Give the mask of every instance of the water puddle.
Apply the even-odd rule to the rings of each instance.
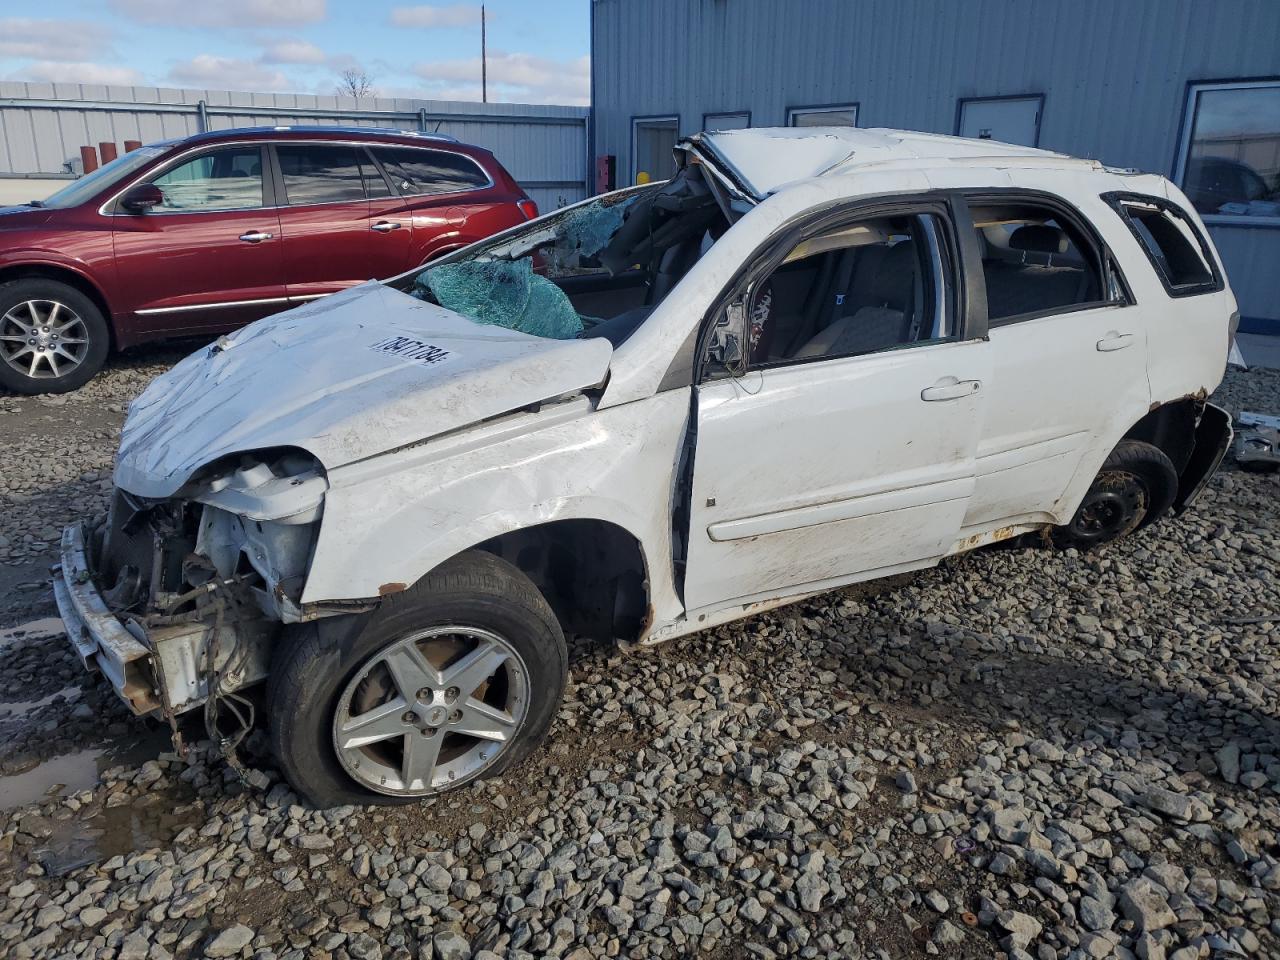
[[[33,856],[50,876],[62,876],[81,867],[148,849],[169,845],[175,836],[188,826],[199,826],[206,815],[201,805],[194,802],[185,785],[170,787],[131,798],[129,803],[104,808],[89,817],[78,813],[49,823],[49,834],[33,852]]]
[[[44,813],[20,812],[19,831],[30,836],[24,859],[39,863],[48,873],[59,876],[77,868],[131,852],[165,845],[186,826],[201,823],[203,812],[188,784],[168,776],[141,793],[130,792],[124,802],[111,805],[111,797],[96,796],[78,811],[61,804]],[[171,749],[167,729],[158,725],[136,731],[130,738],[37,761],[26,769],[0,777],[0,811],[11,811],[71,795],[95,787],[104,772],[116,767],[135,768]]]
[[[36,699],[20,701],[0,701],[0,720],[24,717],[44,707],[51,705],[60,698],[68,702],[73,702],[79,699],[82,694],[81,688],[77,686],[70,686]]]
[[[23,768],[0,776],[0,812],[55,797],[66,797],[94,786],[104,772],[114,767],[136,768],[172,748],[168,729],[160,724],[140,725],[125,738],[32,762]]]
[[[6,652],[10,648],[35,638],[43,638],[53,635],[59,635],[64,633],[63,621],[56,617],[49,617],[33,621],[9,628],[0,629],[0,653]]]

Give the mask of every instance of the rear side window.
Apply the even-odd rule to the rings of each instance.
[[[988,202],[975,199],[970,209],[982,255],[989,323],[995,325],[1124,301],[1122,291],[1107,258],[1077,224],[1053,208],[1017,198]]]
[[[287,202],[291,205],[364,201],[365,195],[359,152],[351,146],[308,144],[278,144],[276,151],[284,183]]]
[[[395,147],[380,146],[370,148],[400,193],[406,195],[422,195],[468,191],[487,187],[491,182],[489,176],[469,157],[445,151],[408,147]]]
[[[1222,285],[1205,240],[1187,214],[1172,203],[1156,198],[1125,197],[1112,195],[1109,199],[1138,239],[1170,296],[1183,296],[1220,290]]]

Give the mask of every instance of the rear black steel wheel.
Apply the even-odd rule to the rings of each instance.
[[[1123,537],[1159,518],[1169,509],[1177,492],[1178,482],[1177,472],[1166,454],[1158,448],[1142,441],[1124,440],[1109,455],[1069,523],[1053,529],[1050,539],[1060,548],[1090,549]]]

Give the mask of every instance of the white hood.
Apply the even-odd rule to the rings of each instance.
[[[170,497],[202,466],[231,453],[278,447],[300,447],[331,468],[425,439],[531,404],[603,382],[613,352],[607,339],[552,340],[476,323],[445,309],[372,282],[255,323],[191,355],[154,381],[132,405],[123,432],[115,473],[115,484],[141,497]]]

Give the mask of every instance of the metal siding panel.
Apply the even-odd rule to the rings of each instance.
[[[1229,226],[1211,226],[1209,231],[1226,268],[1227,275],[1238,302],[1241,315],[1246,317],[1280,319],[1280,281],[1275,274],[1275,264],[1280,261],[1280,230]]]
[[[1272,0],[1126,0],[1080,0],[1073,4],[1028,3],[1018,0],[866,0],[672,0],[593,0],[594,154],[615,154],[621,185],[630,169],[631,117],[679,112],[684,135],[708,112],[751,110],[753,126],[782,125],[787,105],[859,102],[859,124],[953,133],[958,98],[1044,93],[1040,146],[1168,175],[1172,170],[1188,81],[1280,75],[1280,4]],[[1272,268],[1280,253],[1280,230],[1213,228],[1245,315],[1275,317],[1280,309],[1280,280]]]
[[[342,124],[417,130],[421,109],[433,116],[467,115],[467,119],[440,119],[435,129],[490,150],[518,181],[555,184],[526,190],[547,211],[585,197],[586,108],[555,105],[483,104],[468,102],[378,98],[361,101],[342,97],[224,91],[11,83],[2,82],[0,95],[7,98],[68,101],[62,110],[17,104],[0,106],[0,172],[61,172],[65,161],[78,155],[78,146],[110,139],[122,148],[124,139],[136,138],[146,142],[184,137],[197,132],[196,104],[202,99],[210,106],[209,127],[215,130],[246,126]],[[257,113],[253,107],[326,111],[322,115]],[[77,108],[74,103],[109,99],[114,109]],[[385,117],[347,116],[347,110],[376,110],[387,112]],[[149,109],[154,104],[187,104],[190,112]],[[561,118],[563,123],[526,122],[526,118]],[[222,113],[218,108],[234,108],[234,113]]]

